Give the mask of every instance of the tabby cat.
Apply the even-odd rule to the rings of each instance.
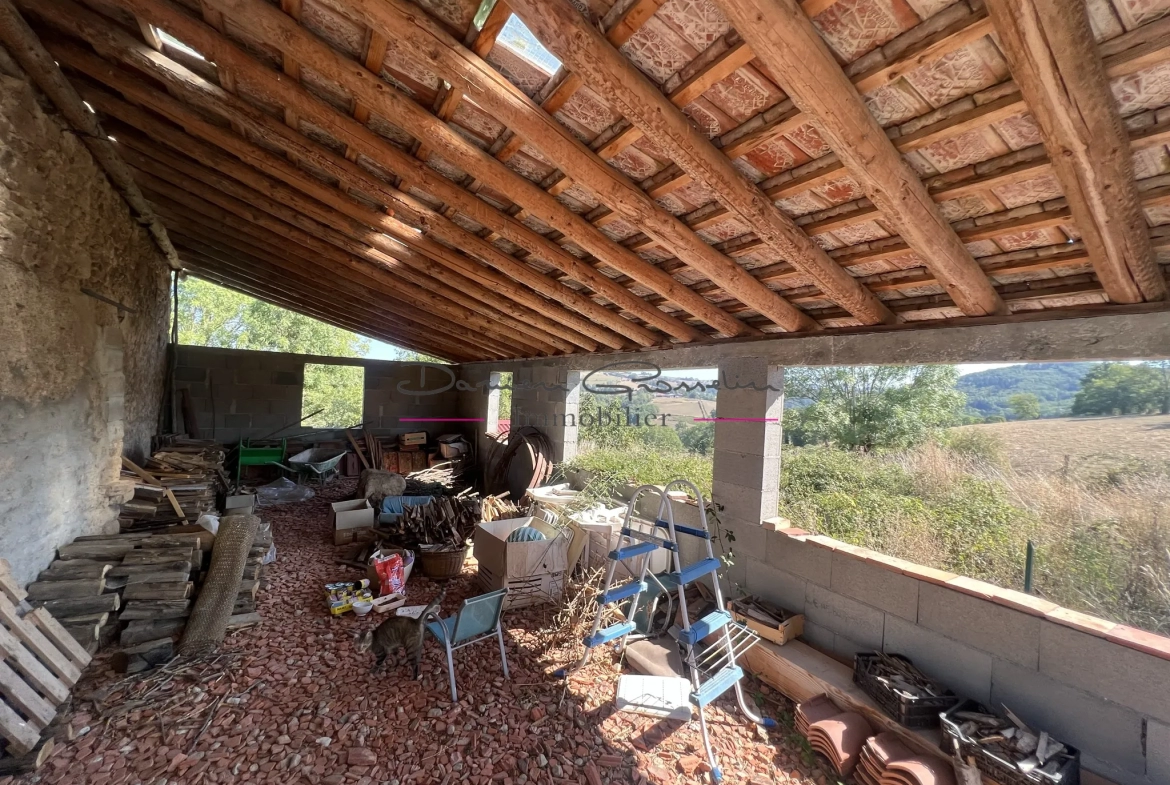
[[[404,650],[408,661],[413,661],[413,679],[418,680],[424,638],[425,620],[429,614],[439,609],[446,592],[445,586],[436,597],[426,607],[418,619],[407,617],[392,616],[380,624],[372,631],[368,630],[356,638],[356,648],[359,653],[373,649],[376,660],[371,672],[375,672],[383,663],[388,654],[395,652],[400,648]]]

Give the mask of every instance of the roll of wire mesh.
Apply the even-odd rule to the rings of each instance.
[[[235,515],[222,518],[215,538],[210,565],[182,638],[178,653],[184,656],[201,656],[213,652],[224,639],[228,623],[237,599],[248,556],[260,526],[260,517],[253,515]]]
[[[541,486],[550,479],[553,469],[553,446],[547,435],[533,426],[524,426],[496,436],[487,465],[485,480],[487,493],[494,494],[508,491],[513,501],[519,502],[526,489]]]

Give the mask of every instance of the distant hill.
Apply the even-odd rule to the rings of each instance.
[[[1012,416],[1007,398],[1018,393],[1033,393],[1040,401],[1042,416],[1049,417],[1067,415],[1083,377],[1096,363],[1085,362],[1081,363],[1035,363],[988,370],[961,376],[956,387],[967,395],[967,405],[971,414],[984,417],[993,415]]]

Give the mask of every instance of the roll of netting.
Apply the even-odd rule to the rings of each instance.
[[[209,568],[180,643],[179,654],[185,656],[201,656],[213,652],[224,639],[228,622],[236,602],[247,559],[261,522],[257,515],[242,515],[222,517],[215,539]]]

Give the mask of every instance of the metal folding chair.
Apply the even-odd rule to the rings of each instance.
[[[504,676],[510,679],[506,658],[501,620],[505,596],[508,592],[506,588],[465,600],[457,615],[442,619],[432,612],[425,620],[426,630],[444,644],[451,687],[452,702],[457,702],[457,693],[453,657],[454,650],[488,639],[494,635],[498,640]]]

